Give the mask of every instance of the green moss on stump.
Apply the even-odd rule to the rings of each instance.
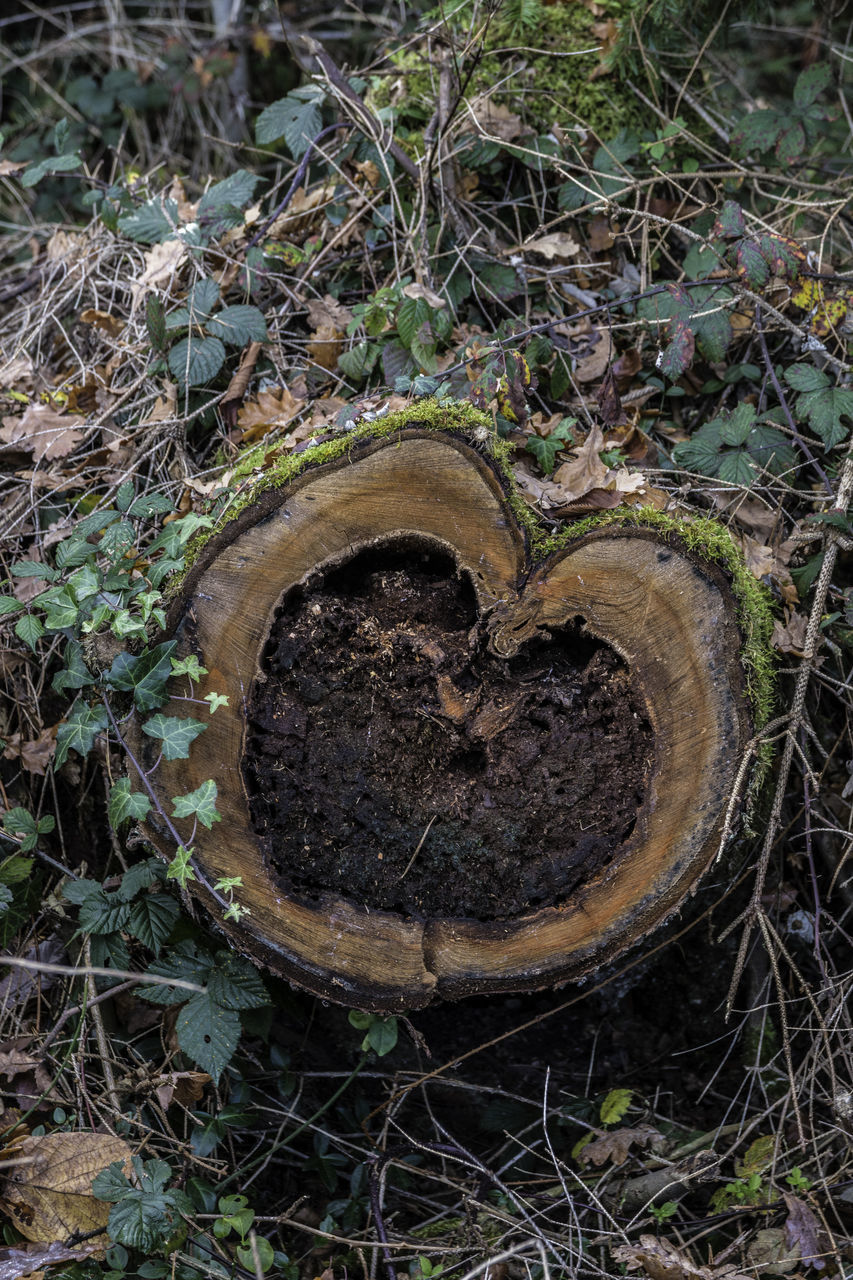
[[[193,563],[204,545],[265,491],[283,487],[306,470],[347,456],[361,441],[386,439],[409,427],[460,434],[471,445],[492,458],[503,481],[507,501],[529,541],[532,559],[539,562],[595,530],[615,525],[651,529],[677,540],[686,550],[719,566],[727,576],[736,602],[737,618],[743,638],[741,654],[754,724],[758,729],[768,721],[773,709],[774,659],[770,641],[773,623],[770,594],[748,569],[739,549],[726,527],[709,516],[680,517],[648,506],[624,507],[596,514],[568,525],[558,534],[549,533],[521,495],[511,469],[512,446],[496,435],[490,418],[465,400],[448,405],[430,398],[363,424],[296,454],[285,454],[268,462],[277,445],[257,445],[242,458],[232,473],[232,494],[211,529],[197,537],[187,550],[187,569]],[[171,581],[168,594],[175,596],[182,574]]]

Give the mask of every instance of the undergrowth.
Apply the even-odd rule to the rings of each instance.
[[[836,5],[753,6],[469,0],[438,9],[373,5],[311,16],[249,7],[215,31],[205,9],[27,8],[2,18],[0,421],[3,652],[0,928],[8,968],[2,983],[3,1273],[192,1279],[201,1276],[618,1276],[842,1275],[849,1270],[851,1087],[850,988],[853,590],[850,586],[853,260],[849,24]],[[158,801],[127,745],[131,716],[169,759],[185,758],[219,706],[195,697],[200,671],[158,636],[169,592],[199,543],[264,485],[296,475],[312,442],[336,456],[359,437],[429,413],[456,416],[513,472],[519,512],[546,552],[603,521],[640,521],[709,538],[739,585],[760,695],[755,754],[776,748],[764,801],[679,923],[588,988],[510,999],[499,997],[397,1019],[331,1009],[254,970],[189,908],[194,831],[219,819],[212,778],[159,813],[176,850],[169,865],[150,857],[137,828]],[[221,913],[239,917],[239,877],[215,885]],[[767,702],[768,632],[776,658],[776,705]],[[186,715],[159,709],[178,688]]]

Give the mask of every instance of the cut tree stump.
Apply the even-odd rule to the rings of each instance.
[[[172,603],[167,632],[208,670],[195,696],[228,695],[185,760],[162,762],[151,778],[166,813],[172,798],[215,779],[221,820],[193,840],[199,880],[190,886],[243,953],[321,997],[374,1011],[393,1012],[474,993],[538,989],[584,975],[611,960],[673,913],[717,854],[751,728],[734,599],[725,574],[670,535],[629,524],[600,527],[533,563],[517,500],[501,467],[461,435],[414,425],[387,437],[358,440],[343,457],[309,466],[282,488],[267,488],[206,543]],[[250,911],[239,923],[223,922],[217,879],[242,876],[235,900]],[[157,743],[137,733],[136,748],[146,769],[156,761]],[[156,817],[147,831],[165,857],[175,851]],[[186,703],[175,701],[165,714],[186,714]]]

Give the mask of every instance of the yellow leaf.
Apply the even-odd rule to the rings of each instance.
[[[758,1138],[753,1141],[740,1161],[735,1164],[736,1175],[741,1178],[747,1178],[766,1169],[772,1162],[774,1156],[776,1139],[773,1135],[767,1135]]]
[[[255,52],[259,53],[264,60],[268,59],[271,53],[272,43],[270,36],[264,29],[258,28],[252,32],[252,46]]]
[[[120,1161],[125,1172],[129,1172],[131,1151],[124,1141],[110,1134],[76,1131],[26,1137],[14,1157],[16,1163],[0,1185],[0,1206],[23,1236],[30,1241],[47,1243],[105,1230],[111,1205],[95,1198],[92,1192],[92,1183],[95,1177],[113,1162]]]
[[[601,1106],[600,1113],[600,1119],[603,1124],[612,1124],[621,1120],[628,1110],[633,1094],[632,1090],[621,1088],[612,1090],[606,1096]]]

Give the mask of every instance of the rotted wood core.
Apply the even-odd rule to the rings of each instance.
[[[465,437],[412,425],[390,437],[362,440],[342,458],[311,466],[282,488],[265,490],[205,546],[173,602],[165,634],[207,669],[195,696],[228,695],[185,760],[161,761],[150,776],[163,808],[212,777],[222,821],[192,834],[197,881],[190,886],[237,949],[326,999],[382,1012],[419,1008],[432,1000],[493,991],[532,990],[590,973],[648,934],[678,907],[718,852],[750,730],[735,605],[724,574],[670,537],[637,527],[598,529],[535,563],[500,469]],[[226,920],[218,880],[237,876],[234,899],[246,912],[238,923]],[[157,742],[137,731],[133,753],[146,769],[156,764]],[[175,852],[166,826],[153,814],[147,832],[166,857]],[[177,683],[165,714],[185,715],[185,688]]]
[[[315,903],[331,890],[358,906],[428,918],[441,915],[491,921],[560,902],[605,868],[632,832],[647,789],[653,757],[653,739],[644,704],[623,660],[611,648],[584,632],[582,618],[528,642],[510,659],[490,651],[487,621],[479,616],[473,587],[446,554],[386,547],[367,551],[325,575],[318,574],[289,593],[275,618],[249,699],[243,768],[253,825],[268,864],[287,894]]]

